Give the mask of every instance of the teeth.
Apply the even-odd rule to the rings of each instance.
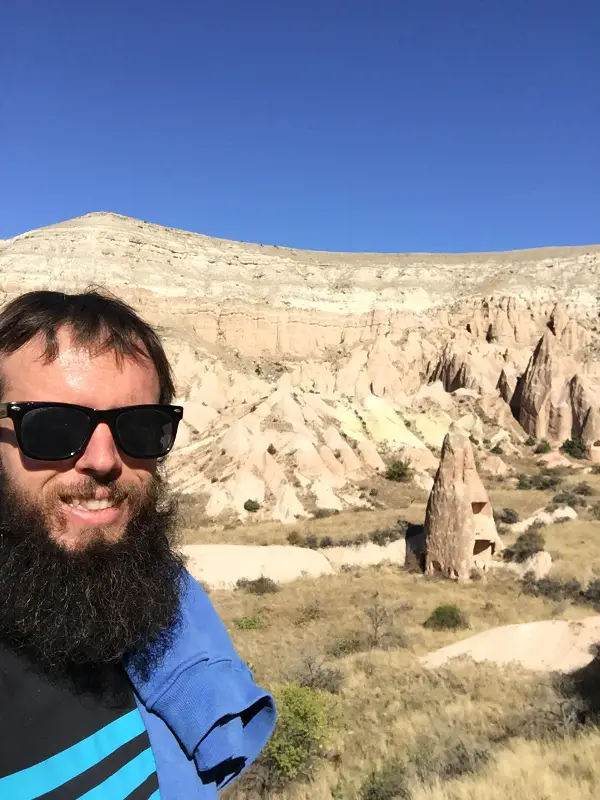
[[[97,511],[106,509],[115,506],[114,502],[110,500],[94,500],[96,499],[87,500],[73,499],[68,504],[75,508],[81,508],[92,511]]]

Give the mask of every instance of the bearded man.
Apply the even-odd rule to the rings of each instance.
[[[255,684],[205,593],[185,570],[176,549],[176,502],[158,468],[173,446],[183,409],[173,404],[174,388],[171,368],[157,333],[126,304],[108,294],[91,290],[77,296],[47,291],[28,292],[9,303],[0,314],[0,797],[9,799],[178,800],[213,797],[254,761],[274,728],[275,713],[272,697]]]

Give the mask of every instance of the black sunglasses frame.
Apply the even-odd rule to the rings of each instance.
[[[0,404],[0,419],[10,418],[13,422],[18,445],[23,454],[34,460],[53,461],[64,461],[77,457],[84,451],[92,437],[97,426],[101,423],[107,424],[118,448],[128,456],[141,460],[165,457],[174,445],[179,423],[183,417],[183,407],[172,405],[152,404],[127,406],[105,410],[100,410],[68,403],[54,402],[10,402]],[[83,412],[87,415],[90,423],[88,434],[81,446],[67,456],[62,456],[58,458],[40,458],[32,454],[24,444],[21,435],[21,424],[26,413],[34,409],[55,408],[68,408]],[[121,414],[142,409],[158,409],[172,419],[173,430],[172,441],[168,448],[155,455],[147,455],[141,456],[133,454],[123,447],[117,429],[117,419]]]

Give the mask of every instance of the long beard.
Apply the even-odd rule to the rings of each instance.
[[[111,671],[104,669],[133,656],[150,670],[152,661],[143,657],[150,652],[157,659],[169,642],[169,633],[178,617],[182,561],[175,551],[176,504],[160,477],[154,477],[145,495],[139,498],[122,537],[115,544],[104,540],[99,529],[87,547],[72,551],[57,545],[51,537],[44,510],[13,487],[0,465],[0,642],[26,656],[35,665],[51,676],[83,676],[93,684]]]

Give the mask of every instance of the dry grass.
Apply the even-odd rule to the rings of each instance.
[[[396,797],[418,800],[592,800],[600,783],[600,733],[591,723],[582,729],[574,723],[574,700],[564,700],[551,677],[483,664],[461,663],[434,672],[421,669],[419,656],[484,630],[501,625],[552,618],[569,619],[590,616],[592,609],[521,594],[520,582],[501,570],[466,586],[428,578],[391,565],[355,570],[316,580],[303,580],[282,586],[278,594],[256,596],[241,592],[215,592],[211,595],[242,656],[250,663],[259,682],[268,688],[295,679],[305,657],[312,654],[343,671],[342,693],[335,695],[335,719],[327,747],[308,781],[292,783],[279,793],[270,789],[263,797],[280,800],[362,800],[369,775],[400,759],[409,769],[404,795],[380,788],[368,800],[392,800]],[[403,498],[394,509],[346,513],[324,519],[299,522],[291,527],[263,522],[210,533],[214,540],[284,544],[291,529],[304,536],[348,538],[394,524],[399,518],[422,524],[425,512],[424,498]],[[542,532],[555,560],[554,575],[584,580],[600,575],[600,524],[584,516],[575,521],[548,526]],[[523,518],[550,502],[555,492],[523,491],[497,485],[489,488],[494,508],[515,508]],[[470,618],[469,630],[433,632],[422,625],[438,604],[455,604]],[[386,649],[370,649],[364,642],[371,628],[367,612],[375,602],[386,608],[390,615],[389,632],[395,635]],[[338,659],[331,656],[331,646],[353,636],[363,640],[363,650]],[[233,800],[254,800],[257,796],[244,779],[223,795]],[[239,629],[233,621],[258,617],[260,628]],[[600,492],[600,476],[587,475],[583,478]],[[450,759],[453,768],[445,774],[440,766]],[[205,529],[195,541],[208,541]],[[461,764],[466,754],[472,757],[472,764]],[[579,476],[567,479],[567,484],[583,480]]]
[[[479,774],[430,788],[421,788],[414,793],[413,800],[500,800],[585,800],[596,800],[600,780],[600,767],[598,757],[600,746],[600,731],[593,730],[586,735],[555,742],[527,742],[516,740],[500,753],[496,759]]]
[[[520,584],[504,573],[493,574],[486,580],[463,586],[407,573],[395,567],[387,566],[285,585],[275,596],[257,597],[238,592],[212,594],[216,606],[231,631],[238,650],[250,662],[260,683],[270,686],[293,679],[303,655],[308,653],[325,654],[330,645],[348,633],[369,631],[369,622],[364,611],[377,601],[392,611],[392,627],[406,637],[408,647],[369,650],[329,662],[343,669],[346,684],[337,700],[337,721],[329,744],[330,758],[322,760],[310,783],[291,785],[281,794],[270,792],[267,797],[300,800],[359,799],[359,790],[370,772],[394,757],[422,749],[424,740],[441,753],[463,739],[468,746],[488,748],[494,756],[510,759],[510,750],[503,756],[504,748],[514,746],[514,736],[522,727],[519,716],[546,719],[547,710],[559,706],[550,678],[513,669],[505,670],[489,665],[464,664],[436,672],[426,672],[417,664],[420,655],[482,630],[504,624],[549,618],[574,618],[589,615],[589,610],[566,605],[556,614],[553,602],[520,594]],[[435,632],[422,627],[432,610],[442,603],[457,603],[470,619],[471,630]],[[413,786],[412,799],[480,797],[463,788],[464,778],[439,788],[436,795],[420,794],[424,786]],[[258,615],[264,624],[259,630],[237,630],[231,625],[234,618]],[[530,768],[543,753],[530,742]],[[236,800],[250,799],[242,784],[231,795]],[[317,603],[320,612],[314,620],[307,611]],[[563,794],[546,794],[548,800],[563,798]],[[506,774],[506,787],[517,777]],[[372,600],[376,588],[379,598]],[[486,768],[494,775],[494,766]]]
[[[186,530],[184,534],[185,544],[212,543],[249,544],[264,545],[288,543],[288,537],[293,530],[303,536],[314,535],[318,537],[330,536],[334,541],[351,538],[364,533],[368,533],[379,528],[392,526],[399,518],[416,523],[422,523],[425,515],[425,502],[414,501],[406,506],[380,510],[366,510],[348,511],[322,519],[298,520],[295,524],[285,524],[274,522],[251,522],[243,524],[224,526],[215,525]]]

